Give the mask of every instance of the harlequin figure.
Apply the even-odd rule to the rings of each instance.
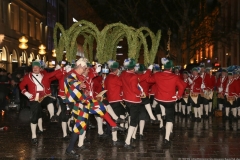
[[[218,100],[217,98],[219,110],[222,110],[224,102],[224,94],[226,87],[228,79],[227,74],[227,70],[223,69],[220,76],[217,80],[216,86],[217,88],[218,96]]]
[[[164,64],[164,70],[163,72],[159,72],[150,77],[148,80],[149,83],[156,83],[157,87],[157,91],[155,95],[155,100],[159,103],[165,107],[166,113],[166,130],[164,144],[166,147],[170,146],[170,140],[169,142],[170,133],[172,132],[174,117],[175,104],[177,100],[181,99],[182,96],[186,85],[180,77],[172,73],[172,69],[173,65],[172,61],[165,58],[162,59],[162,64]],[[178,89],[178,94],[176,94],[176,86]]]
[[[80,58],[76,63],[76,65],[73,71],[65,78],[64,83],[65,93],[66,97],[66,101],[74,103],[74,106],[72,112],[75,122],[75,123],[71,137],[70,143],[67,149],[66,150],[66,154],[71,156],[78,157],[80,156],[73,149],[75,143],[79,136],[79,138],[82,145],[85,137],[87,126],[87,121],[89,116],[89,112],[91,114],[97,114],[108,122],[112,128],[112,132],[120,129],[123,130],[122,128],[117,126],[115,122],[114,122],[106,111],[106,109],[103,103],[94,99],[92,99],[90,95],[91,93],[87,95],[86,96],[84,90],[86,87],[86,83],[85,85],[83,81],[80,80],[82,79],[81,75],[88,69],[87,66],[87,60],[84,58]]]
[[[50,73],[44,72],[40,72],[41,68],[40,62],[39,61],[36,61],[32,62],[32,72],[24,76],[24,77],[19,86],[22,94],[23,94],[31,101],[29,102],[31,115],[30,123],[31,121],[32,142],[35,146],[37,143],[36,129],[38,125],[39,130],[39,134],[43,132],[42,121],[42,108],[45,107],[47,108],[50,114],[50,118],[52,121],[54,114],[54,110],[53,99],[51,96],[50,83],[51,83],[50,79],[60,72],[64,71],[58,67],[56,68],[59,68],[55,71]]]
[[[195,118],[193,119],[199,122],[201,122],[201,117],[202,113],[200,108],[201,100],[201,91],[202,79],[199,75],[198,73],[198,69],[197,68],[193,68],[192,71],[192,76],[193,74],[192,81],[190,89],[190,104],[191,102],[194,109],[194,116]]]

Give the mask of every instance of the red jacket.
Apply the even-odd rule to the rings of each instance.
[[[192,81],[193,81],[191,85],[191,92],[195,94],[200,94],[201,93],[201,89],[202,79],[200,76],[195,76],[197,77],[193,77]]]
[[[140,99],[141,92],[139,88],[138,87],[139,79],[138,81],[138,76],[132,71],[125,71],[121,73],[120,78],[122,82],[123,87],[123,100],[128,102],[135,103],[141,103],[141,97]]]
[[[213,84],[212,80],[211,75],[207,73],[203,73],[202,77],[201,75],[202,79],[202,82],[205,86],[205,88],[203,89],[208,90],[213,90],[214,85]]]
[[[35,84],[33,79],[32,77],[32,73],[28,73],[30,74],[25,75],[23,79],[20,83],[19,86],[22,94],[23,94],[27,91],[25,87],[27,86],[28,88],[28,92],[34,96],[29,100],[32,101],[35,99],[37,88],[36,84]],[[49,73],[45,72],[39,72],[41,73],[43,77],[41,83],[42,84],[44,89],[43,91],[45,95],[49,95],[51,94],[50,85],[51,81],[50,79],[56,75],[60,73],[63,73],[63,71],[64,70],[60,69],[58,70],[57,70],[53,72]]]
[[[145,93],[146,96],[149,96],[149,89],[151,85],[151,84],[147,82],[148,77],[149,79],[150,74],[147,70],[147,72],[143,74],[138,74],[138,78],[140,82],[139,83],[142,88],[144,93]]]
[[[114,73],[110,73],[106,78],[104,82],[104,86],[105,88],[103,89],[107,90],[106,95],[107,95],[107,99],[109,102],[110,103],[118,102],[122,101],[122,82],[120,78],[116,75]]]
[[[227,95],[231,97],[232,96],[238,97],[239,88],[239,84],[240,85],[238,80],[232,79],[233,80],[228,80],[225,91],[225,95]]]
[[[223,94],[225,91],[228,79],[228,77],[226,76],[224,77],[220,77],[217,79],[217,83],[216,84],[218,93],[219,93]],[[222,88],[222,91],[219,92],[219,88]]]
[[[103,89],[102,84],[102,80],[103,80],[102,76],[97,76],[92,79],[93,87],[93,97],[96,97]]]
[[[156,83],[157,89],[156,93],[155,94],[155,98],[157,101],[166,102],[173,102],[177,100],[177,97],[175,96],[181,97],[183,94],[184,90],[186,86],[186,82],[185,84],[182,79],[178,76],[169,71],[165,71],[163,72],[158,72],[148,79],[147,82],[152,83]],[[176,95],[176,86],[178,89],[178,95]]]
[[[58,96],[62,98],[63,99],[65,99],[65,95],[64,82],[66,75],[70,74],[64,71],[63,73],[59,73],[54,76],[58,79],[58,85],[59,83],[58,90]]]

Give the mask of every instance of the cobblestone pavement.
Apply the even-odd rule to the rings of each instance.
[[[211,117],[207,120],[199,122],[193,122],[188,119],[176,116],[174,126],[172,140],[172,144],[170,148],[165,148],[161,145],[164,139],[164,132],[158,131],[158,126],[147,123],[144,133],[146,140],[142,141],[138,140],[133,144],[137,147],[132,150],[127,150],[123,147],[118,147],[112,146],[111,137],[104,139],[98,138],[97,129],[88,130],[87,135],[87,139],[90,140],[89,151],[79,152],[81,156],[79,159],[115,160],[133,160],[137,159],[141,160],[166,159],[195,158],[240,158],[240,131],[238,131],[238,122],[226,121],[222,121],[222,118]],[[29,123],[23,122],[19,119],[19,115],[14,111],[5,113],[5,116],[0,115],[0,126],[9,126],[9,131],[0,131],[0,159],[17,159],[22,160],[35,159],[39,160],[48,159],[72,159],[65,155],[65,151],[69,142],[62,139],[61,123],[49,123],[49,119],[45,118],[43,123],[45,130],[43,134],[37,137],[39,142],[38,146],[31,146],[31,140],[30,127]],[[123,134],[117,137],[124,142],[125,137]],[[95,118],[91,118],[92,123],[96,124]]]

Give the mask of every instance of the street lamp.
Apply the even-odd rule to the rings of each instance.
[[[39,46],[39,54],[42,55],[46,54],[46,50],[45,52],[46,47],[42,44]]]
[[[28,48],[27,41],[28,43],[28,39],[24,36],[23,36],[19,38],[19,43],[20,41],[19,48],[23,50],[24,50]],[[22,63],[25,64],[25,59],[24,52],[22,52]]]
[[[52,54],[53,52],[52,57],[56,57],[56,50],[54,48],[52,51]]]

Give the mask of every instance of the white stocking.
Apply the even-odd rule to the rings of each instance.
[[[40,131],[43,131],[42,122],[42,118],[39,118],[38,121],[38,126]]]
[[[82,147],[83,146],[86,133],[86,131],[84,131],[82,135],[79,135],[78,147]]]
[[[197,114],[198,112],[196,107],[194,107],[194,112],[195,118],[197,118]]]
[[[185,112],[186,106],[185,105],[181,105],[182,109],[183,116],[184,114],[185,116]]]
[[[206,114],[207,116],[208,114],[208,105],[204,105],[205,110]]]
[[[149,115],[152,120],[156,120],[156,119],[153,114],[152,111],[151,105],[150,104],[146,104],[145,107]]]
[[[169,141],[169,139],[170,133],[173,127],[173,123],[171,122],[167,122],[166,125],[166,130],[165,139]]]
[[[126,144],[129,145],[130,145],[131,138],[133,133],[134,132],[136,127],[130,126],[129,125],[127,137],[125,141]]]
[[[67,122],[62,122],[61,125],[62,125],[63,137],[66,137],[67,135]]]
[[[118,140],[117,137],[117,131],[113,131],[115,132],[112,132],[112,139],[113,141],[117,141]]]
[[[58,117],[60,115],[61,111],[61,106],[59,104],[58,110],[56,114]]]
[[[191,106],[187,106],[187,114],[190,114],[191,108]]]
[[[222,111],[223,105],[224,104],[219,104],[219,110]]]
[[[212,110],[212,102],[209,102],[209,112],[213,111]]]
[[[145,124],[145,120],[140,120],[139,125],[139,131],[140,135],[143,135],[143,132]]]
[[[132,138],[135,139],[136,139],[136,133],[138,129],[138,124],[135,128],[134,133],[133,131]]]
[[[107,111],[114,120],[117,120],[118,118],[118,117],[115,113],[110,105],[107,105],[107,107],[106,105]]]
[[[232,111],[234,118],[237,117],[237,109],[236,108],[232,108]]]
[[[167,115],[165,113],[165,107],[162,105],[160,105],[162,116],[163,116]]]
[[[228,107],[226,107],[226,116],[229,116],[229,112],[230,108]]]
[[[51,103],[47,105],[47,109],[48,109],[50,116],[50,120],[54,114],[54,105]]]
[[[103,119],[101,117],[95,116],[97,122],[98,128],[98,134],[101,135],[104,133],[103,130]]]
[[[160,122],[160,128],[164,127],[163,126],[163,121],[161,117],[161,114],[157,114],[157,118]]]
[[[36,130],[37,124],[35,124],[31,123],[30,125],[31,127],[32,137],[33,138],[31,139],[36,138]]]

